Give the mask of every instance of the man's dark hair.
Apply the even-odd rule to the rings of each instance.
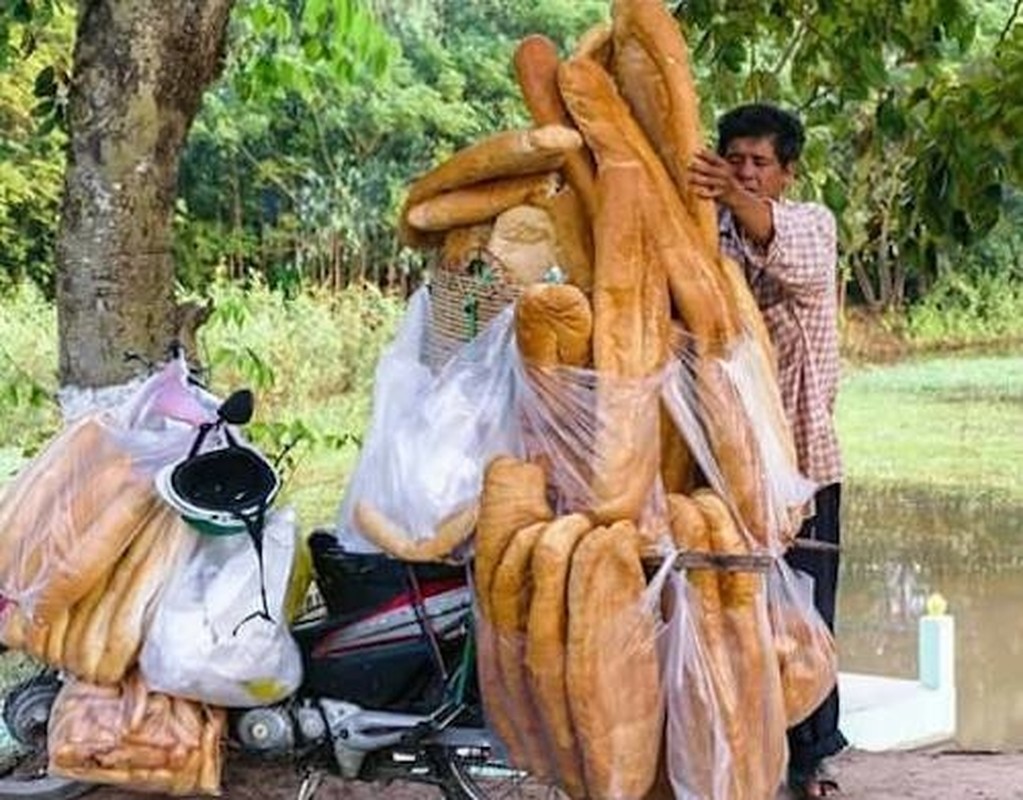
[[[799,159],[805,140],[805,134],[801,121],[793,114],[770,104],[757,103],[740,106],[731,110],[720,118],[718,124],[718,152],[723,155],[731,141],[737,138],[772,138],[775,152],[781,164],[785,166]]]

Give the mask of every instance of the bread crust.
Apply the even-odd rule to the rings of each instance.
[[[565,284],[535,284],[527,287],[517,301],[515,309],[515,334],[520,354],[529,366],[547,368],[556,366],[585,367],[590,361],[593,318],[589,303],[584,293],[577,287]]]
[[[518,531],[532,524],[550,521],[554,515],[547,500],[546,477],[542,467],[510,456],[498,456],[489,463],[484,472],[483,487],[475,540],[474,579],[476,595],[485,619],[489,624],[492,620],[491,589],[494,574],[507,546]]]
[[[569,611],[566,666],[566,684],[573,727],[582,753],[586,786],[591,797],[642,798],[656,778],[663,722],[663,711],[653,615],[645,603],[646,582],[640,559],[639,538],[633,523],[624,521],[589,532],[574,551],[569,579]]]
[[[531,564],[533,591],[529,612],[525,653],[525,663],[530,686],[553,752],[557,775],[561,787],[571,798],[583,798],[586,794],[580,751],[569,711],[566,681],[566,661],[568,618],[568,581],[572,557],[577,545],[593,527],[591,520],[582,513],[559,517],[545,527],[534,547]]]
[[[582,139],[577,131],[561,125],[546,125],[535,129],[503,131],[485,138],[457,152],[411,185],[399,219],[399,236],[403,243],[412,247],[437,246],[444,238],[436,233],[426,235],[409,224],[408,215],[410,210],[424,201],[441,193],[496,179],[550,172],[561,168],[567,153],[582,147]]]
[[[493,626],[497,641],[497,659],[501,690],[499,703],[508,722],[516,731],[515,739],[521,749],[516,761],[540,780],[548,778],[554,773],[548,756],[549,745],[527,676],[525,657],[527,630],[533,596],[532,558],[537,541],[551,523],[542,522],[528,526],[517,532],[507,546],[495,571],[491,591],[491,602]]]
[[[714,202],[699,198],[690,185],[688,169],[698,151],[705,147],[700,128],[699,101],[689,63],[688,49],[677,23],[661,0],[614,0],[612,7],[614,49],[612,72],[636,119],[660,157],[699,233],[697,240],[708,258],[715,258],[718,252],[718,226]]]
[[[488,222],[510,208],[539,200],[556,192],[559,181],[556,173],[549,172],[507,178],[501,177],[437,194],[411,207],[407,214],[408,223],[419,231],[430,232],[445,232],[451,229]]]

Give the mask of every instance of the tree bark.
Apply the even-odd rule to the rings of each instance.
[[[70,141],[57,250],[57,292],[61,384],[96,387],[120,382],[132,376],[134,367],[122,358],[128,350],[155,361],[163,357],[170,343],[181,335],[182,313],[175,304],[171,239],[179,157],[192,122],[201,105],[203,91],[221,71],[227,22],[234,0],[79,0],[70,107]]]

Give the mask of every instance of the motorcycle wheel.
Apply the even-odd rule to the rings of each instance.
[[[78,782],[46,775],[46,726],[52,704],[60,684],[56,676],[21,654],[0,649],[0,800],[68,800],[81,796],[94,787]]]
[[[430,754],[436,770],[439,786],[448,800],[489,800],[522,798],[520,800],[567,800],[567,796],[556,788],[540,783],[521,770],[495,761],[474,748],[438,747],[432,749]]]

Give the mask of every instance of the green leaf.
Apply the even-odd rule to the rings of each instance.
[[[34,82],[33,91],[34,96],[38,98],[43,98],[52,97],[56,92],[57,87],[56,78],[56,68],[52,65],[48,65],[38,73]]]

